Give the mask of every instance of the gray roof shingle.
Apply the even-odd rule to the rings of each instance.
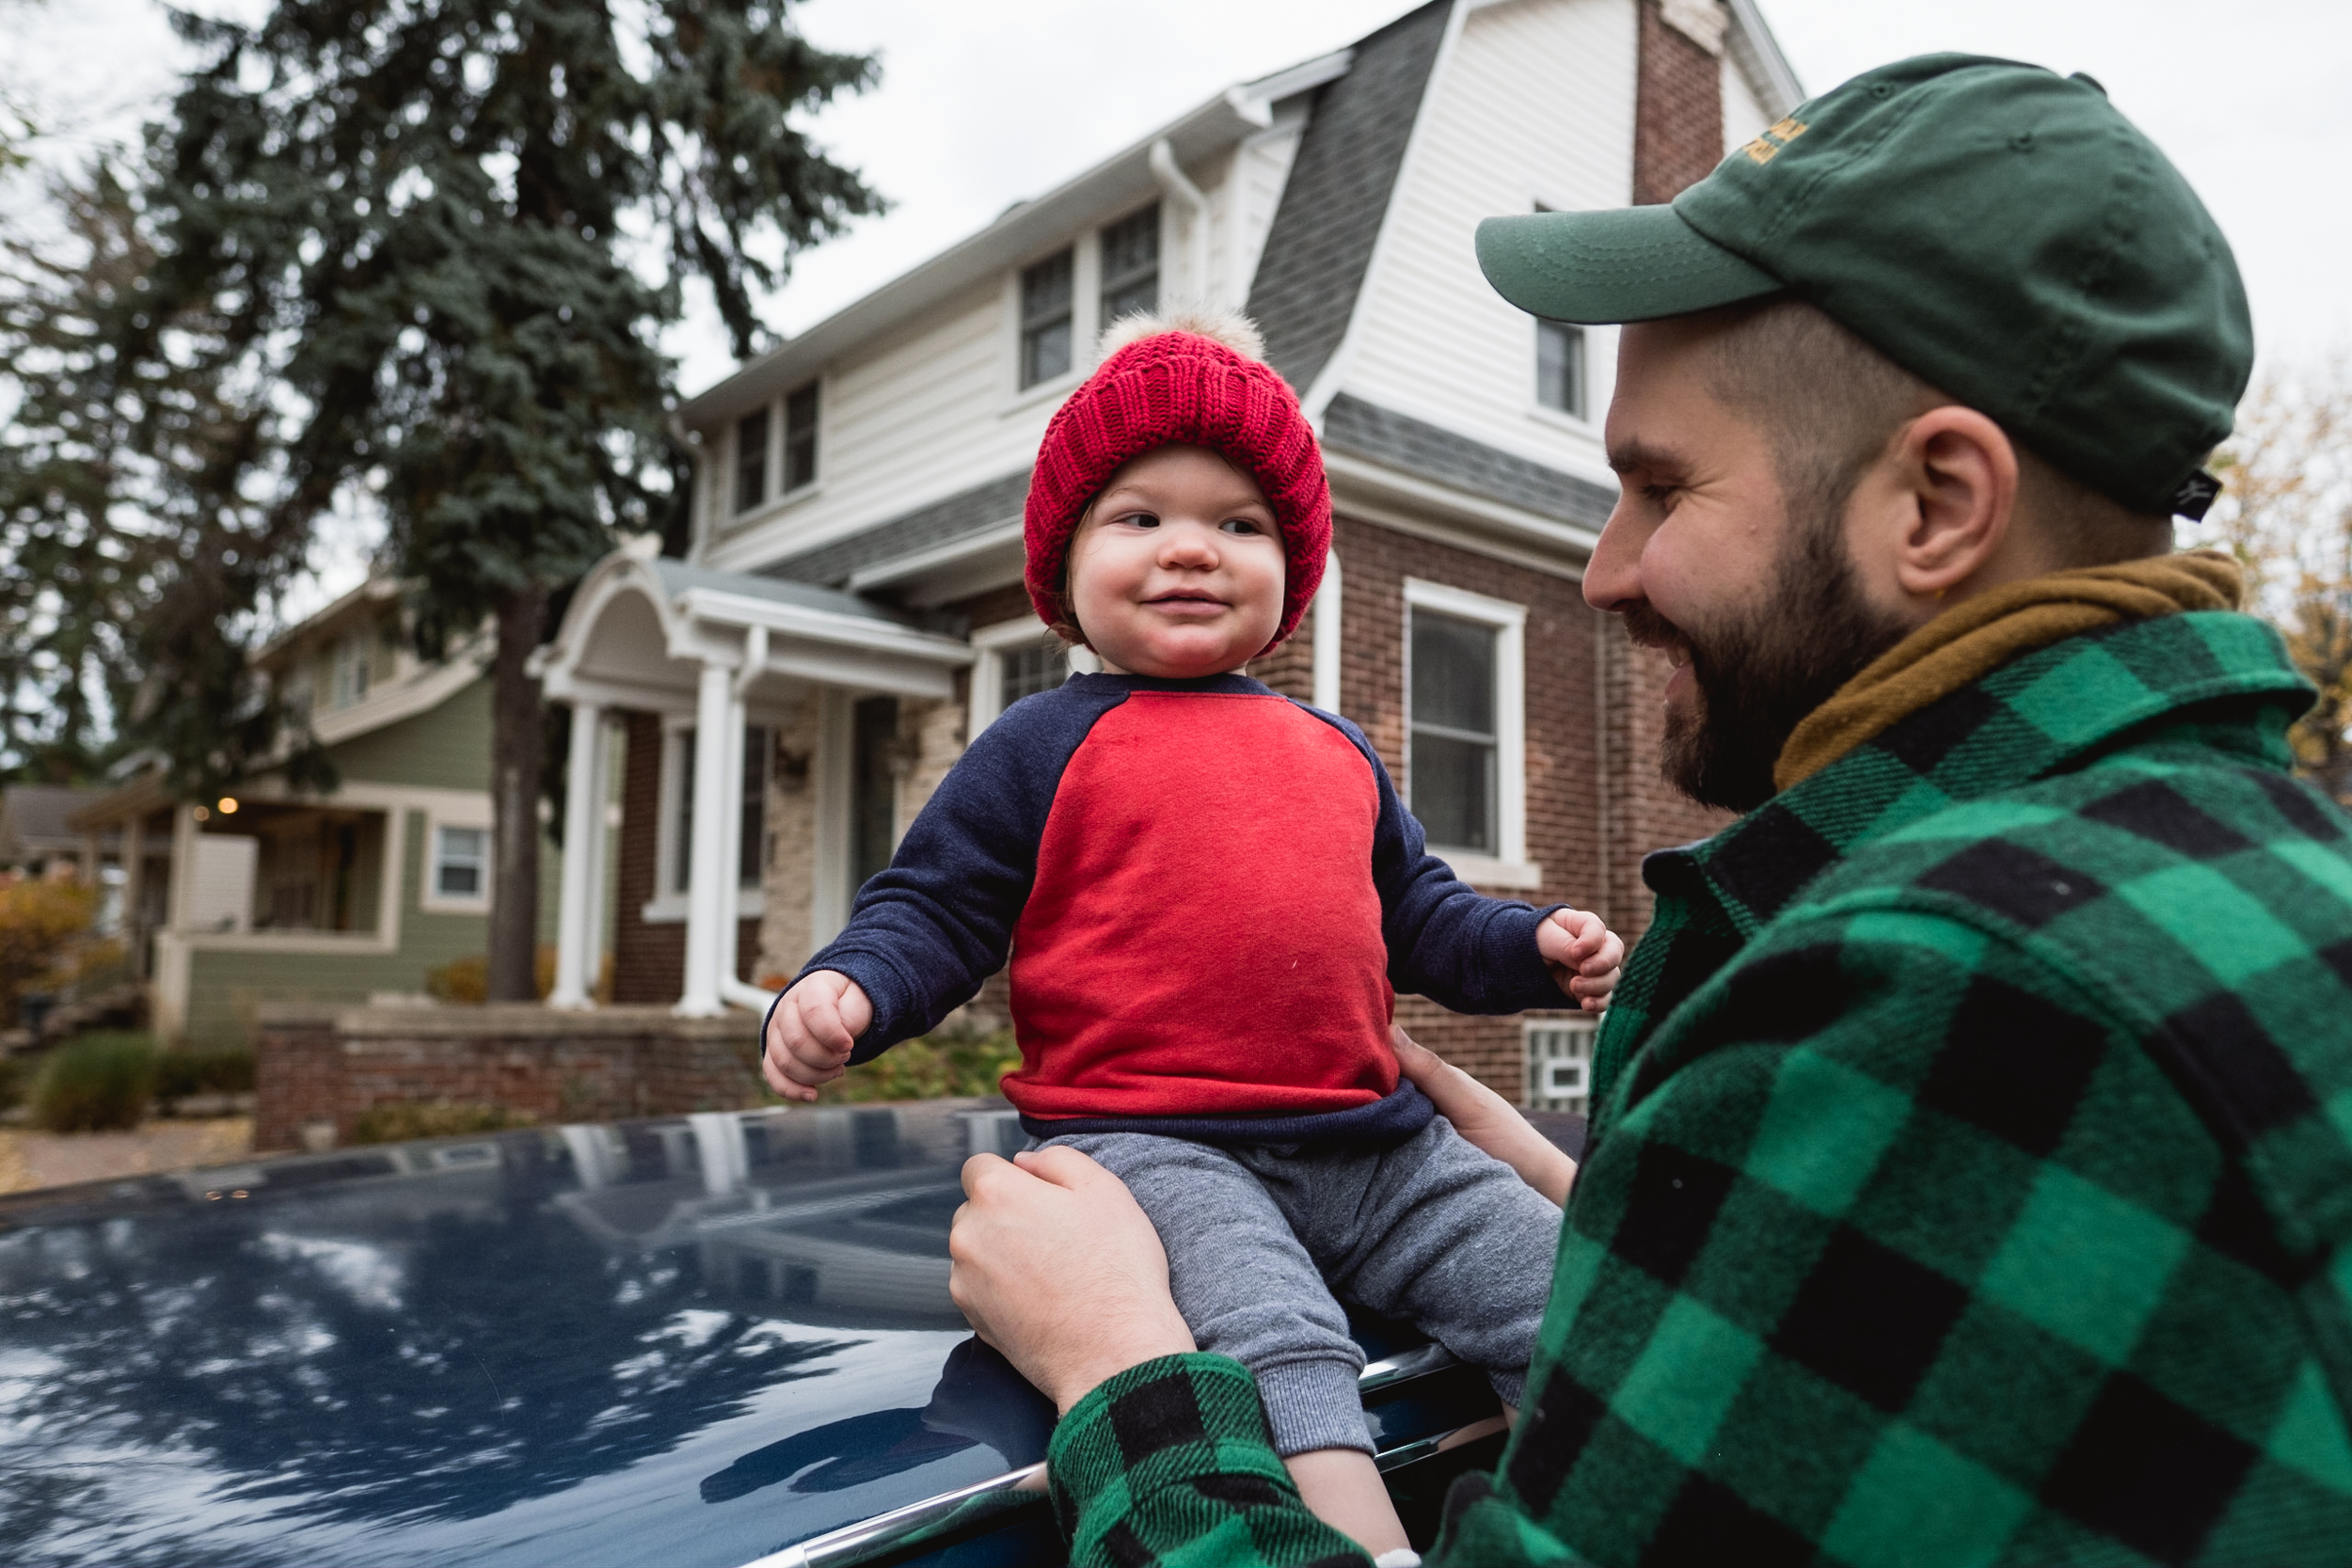
[[[1617,498],[1609,488],[1343,393],[1333,398],[1325,414],[1324,441],[1327,447],[1348,451],[1564,522],[1598,529],[1606,520]]]
[[[1025,467],[915,509],[854,534],[759,567],[759,575],[838,587],[863,567],[925,550],[1020,517],[1025,502],[1030,471]]]
[[[1338,347],[1354,309],[1446,25],[1451,0],[1433,0],[1359,41],[1349,72],[1321,87],[1270,228],[1246,309],[1263,333],[1271,363],[1303,397]]]

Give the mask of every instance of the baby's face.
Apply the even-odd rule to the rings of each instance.
[[[1069,553],[1070,600],[1079,626],[1109,673],[1185,679],[1236,670],[1264,647],[1279,624],[1284,596],[1285,553],[1273,513],[1256,484],[1212,451],[1173,445],[1140,455],[1118,470],[1093,505]]]

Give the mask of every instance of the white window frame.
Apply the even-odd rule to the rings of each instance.
[[[1094,367],[1094,344],[1099,333],[1100,251],[1099,230],[1090,228],[1064,242],[1037,250],[1010,267],[1006,274],[1002,292],[1005,414],[1011,415],[1067,395]],[[1047,260],[1065,247],[1073,251],[1072,367],[1059,376],[1025,388],[1021,386],[1023,322],[1022,317],[1022,277],[1027,268]],[[820,438],[824,416],[823,398],[820,391]]]
[[[1420,608],[1486,626],[1497,632],[1496,663],[1497,805],[1498,853],[1490,856],[1432,846],[1430,851],[1444,860],[1462,879],[1481,887],[1525,891],[1542,884],[1542,868],[1526,858],[1525,606],[1426,579],[1405,579],[1404,675],[1402,696],[1406,726],[1405,800],[1410,801],[1411,614]]]
[[[1573,1015],[1564,1018],[1526,1019],[1521,1029],[1526,1077],[1522,1102],[1528,1109],[1564,1111],[1589,1114],[1591,1072],[1599,1022],[1596,1015]],[[1560,1081],[1573,1073],[1575,1087],[1564,1093],[1566,1085]],[[1578,1063],[1577,1069],[1564,1069],[1554,1064]]]
[[[641,906],[638,918],[645,925],[682,924],[688,919],[691,892],[676,888],[682,859],[690,849],[677,831],[687,761],[691,748],[687,737],[696,727],[696,715],[681,712],[662,717],[656,844],[656,879],[653,895]],[[764,915],[764,887],[748,883],[739,889],[735,909],[739,919],[755,919]],[[746,727],[777,728],[776,719],[759,714],[747,714]]]
[[[424,843],[426,854],[418,907],[423,912],[481,915],[488,912],[493,880],[492,818],[487,810],[478,814],[436,810],[428,815]],[[476,831],[485,833],[481,888],[475,895],[445,895],[439,889],[442,835],[447,830]]]
[[[819,372],[800,383],[774,399],[771,449],[777,489],[770,504],[779,507],[809,499],[821,491],[827,469],[827,431],[832,394],[828,378]],[[782,488],[788,479],[787,440],[789,399],[793,395],[813,386],[817,396],[814,472],[812,479],[789,489]]]
[[[1004,649],[1043,641],[1053,635],[1035,615],[995,624],[972,631],[969,640],[977,655],[970,672],[967,745],[1000,716]],[[1100,660],[1084,647],[1071,647],[1068,654],[1073,673],[1099,673]]]
[[[1549,321],[1546,318],[1531,317],[1533,327],[1529,340],[1528,384],[1531,389],[1529,408],[1537,417],[1581,433],[1591,433],[1597,428],[1592,416],[1594,405],[1594,332],[1581,324]],[[1583,412],[1576,412],[1553,406],[1544,402],[1541,395],[1542,338],[1546,325],[1565,326],[1577,334],[1578,360],[1577,375],[1582,394]]]

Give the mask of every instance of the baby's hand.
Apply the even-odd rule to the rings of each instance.
[[[843,1075],[854,1043],[873,1022],[873,1007],[865,991],[844,974],[819,970],[794,984],[772,1012],[764,1046],[763,1073],[773,1091],[788,1099],[815,1101],[818,1086]]]
[[[1595,1013],[1604,1010],[1617,980],[1625,952],[1623,942],[1593,912],[1562,908],[1549,914],[1537,927],[1538,951],[1563,990],[1578,1001],[1584,1011]]]

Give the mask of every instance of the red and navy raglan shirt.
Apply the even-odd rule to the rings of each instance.
[[[1476,895],[1433,854],[1364,736],[1352,724],[1236,674],[1184,681],[1086,673],[1015,704],[976,738],[908,831],[890,866],[860,890],[848,927],[802,970],[840,972],[860,986],[875,1007],[852,1064],[933,1028],[1010,957],[1011,1009],[1023,1064],[1002,1085],[1033,1135],[1124,1129],[1232,1142],[1390,1141],[1420,1130],[1432,1107],[1400,1074],[1388,1034],[1395,991],[1418,992],[1457,1012],[1495,1014],[1569,1005],[1538,955],[1535,929],[1546,910]]]

